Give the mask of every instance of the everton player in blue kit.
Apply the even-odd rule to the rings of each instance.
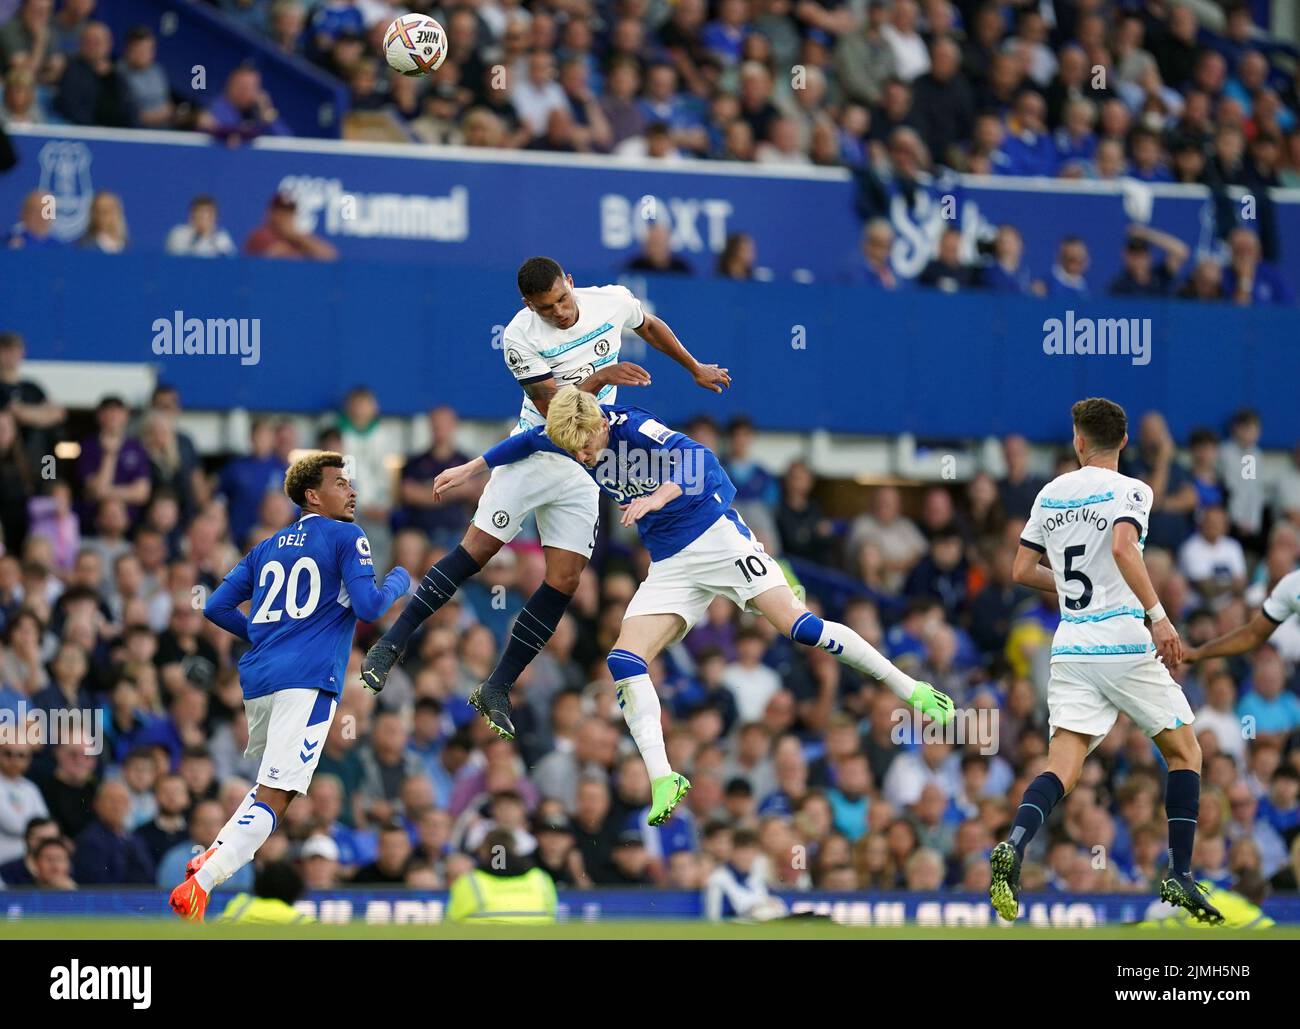
[[[952,719],[952,699],[900,671],[848,626],[820,619],[798,600],[778,567],[731,506],[736,490],[712,452],[681,432],[675,432],[641,409],[619,405],[602,406],[589,394],[566,388],[552,398],[544,425],[504,440],[475,461],[444,471],[433,484],[436,496],[491,468],[518,461],[536,452],[564,452],[586,467],[598,486],[621,505],[623,526],[635,525],[652,558],[648,573],[625,612],[619,639],[607,659],[624,717],[649,771],[653,794],[649,820],[653,826],[665,822],[691,785],[670,767],[663,738],[658,694],[648,674],[649,662],[688,631],[700,619],[715,596],[725,596],[743,609],[752,607],[781,632],[800,643],[825,649],[844,663],[884,683],[894,693],[943,725]]]
[[[381,588],[375,582],[369,540],[354,520],[357,495],[345,475],[342,455],[320,451],[296,461],[285,474],[285,492],[302,510],[297,521],[258,545],[231,571],[209,599],[203,614],[212,622],[252,645],[238,663],[249,730],[246,757],[262,757],[256,784],[209,849],[189,862],[185,881],[171,893],[170,905],[183,919],[202,920],[211,891],[254,857],[296,794],[306,793],[338,703],[357,620],[376,621],[410,588],[410,576],[400,566],[388,574]],[[237,606],[250,599],[248,617]]]

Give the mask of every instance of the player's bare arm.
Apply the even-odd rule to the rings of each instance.
[[[682,487],[674,482],[666,482],[650,495],[636,498],[623,509],[621,523],[625,527],[633,525],[648,513],[661,509],[684,492]]]
[[[597,370],[578,385],[577,389],[594,395],[607,386],[642,386],[651,384],[651,375],[642,367],[630,362],[619,362]],[[522,384],[524,392],[544,418],[551,402],[559,388],[553,375],[544,379]]]
[[[1047,593],[1056,594],[1055,580],[1050,568],[1040,563],[1043,556],[1040,552],[1022,544],[1018,548],[1013,564],[1013,580],[1017,583]]]
[[[702,364],[691,355],[672,330],[662,319],[647,313],[641,325],[633,330],[655,349],[668,356],[688,371],[697,384],[718,394],[731,385],[729,371],[714,364]]]
[[[445,469],[437,475],[434,481],[433,490],[435,502],[440,501],[447,492],[471,480],[476,476],[487,473],[490,469],[481,455],[469,462]]]
[[[1138,529],[1132,522],[1120,521],[1112,530],[1112,555],[1121,575],[1148,613],[1156,610],[1157,616],[1152,619],[1151,632],[1160,659],[1171,669],[1182,661],[1182,644],[1176,628],[1164,612],[1148,574],[1139,545]]]
[[[1213,658],[1234,656],[1252,651],[1266,642],[1277,628],[1277,624],[1264,615],[1261,611],[1257,611],[1247,623],[1198,647],[1187,648],[1182,656],[1185,662],[1191,663]]]

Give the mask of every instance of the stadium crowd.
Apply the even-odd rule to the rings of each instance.
[[[843,272],[853,283],[890,290],[910,284],[890,268],[890,204],[938,189],[948,171],[1203,184],[1215,196],[1218,252],[1194,256],[1179,239],[1137,225],[1123,245],[1123,273],[1109,282],[1090,281],[1088,248],[1077,236],[1064,236],[1050,268],[1027,268],[1017,228],[1008,224],[972,254],[955,229],[941,240],[916,285],[952,292],[976,289],[1074,297],[1102,294],[1258,304],[1294,303],[1294,289],[1277,270],[1282,244],[1273,220],[1271,188],[1300,185],[1300,53],[1267,34],[1268,4],[1203,0],[868,0],[864,2],[765,0],[621,0],[540,0],[534,3],[394,4],[381,0],[220,0],[214,7],[282,52],[302,57],[349,84],[352,121],[361,137],[684,161],[715,160],[849,168],[858,184],[862,258]],[[158,60],[159,40],[143,25],[117,39],[95,16],[95,0],[0,0],[0,76],[0,125],[52,123],[199,129],[233,145],[267,134],[289,134],[254,62],[236,68],[206,105],[178,93]],[[262,224],[239,244],[219,225],[218,197],[197,197],[164,244],[169,253],[333,260],[336,248],[295,223],[294,197],[277,193]],[[449,56],[438,72],[418,80],[386,70],[378,42],[391,18],[407,9],[428,10],[448,28]],[[115,254],[130,247],[127,213],[118,194],[103,188],[95,196],[81,246]],[[10,248],[54,243],[40,191],[29,195],[5,241]],[[688,274],[696,272],[662,232],[651,232],[630,270]],[[753,238],[733,232],[713,269],[719,276],[744,280],[762,272]],[[1240,224],[1232,189],[1259,197],[1258,220]]]
[[[381,113],[401,139],[444,144],[849,167],[900,162],[922,172],[936,165],[993,174],[1112,178],[1125,174],[1144,181],[1297,182],[1300,175],[1300,76],[1294,48],[1268,35],[1268,3],[1243,0],[805,0],[653,0],[395,4],[381,0],[216,0],[215,9],[265,38],[270,50],[306,59],[348,84],[353,113]],[[181,98],[157,60],[158,39],[148,27],[133,28],[117,41],[95,14],[96,0],[4,0],[0,7],[0,74],[4,79],[3,122],[199,128],[232,142],[288,132],[253,63],[232,73],[218,98],[201,105]],[[440,18],[448,33],[448,59],[434,74],[418,80],[389,71],[380,57],[383,32],[393,17],[410,9]]]
[[[359,688],[359,660],[382,626],[360,626],[343,696],[308,797],[292,805],[256,861],[295,860],[313,890],[349,883],[441,888],[469,869],[486,834],[502,830],[563,887],[648,886],[701,889],[711,871],[729,864],[782,890],[986,890],[988,850],[1008,829],[1016,799],[1044,764],[1046,664],[1057,604],[1011,583],[1011,559],[1026,512],[1045,478],[1072,465],[1068,452],[1041,468],[1024,438],[1002,440],[1003,462],[960,485],[875,486],[863,510],[830,516],[815,472],[801,459],[778,471],[754,457],[755,427],[743,418],[723,428],[700,417],[686,431],[724,456],[744,517],[816,608],[844,620],[898,664],[953,696],[964,711],[947,739],[916,726],[892,694],[815,649],[798,648],[724,602],[650,669],[662,695],[670,760],[695,786],[666,826],[645,825],[650,783],[616,705],[604,660],[648,556],[605,517],[597,555],[556,635],[515,686],[516,743],[496,739],[464,701],[492,668],[513,617],[544,574],[541,550],[522,536],[426,623],[378,699]],[[348,453],[379,570],[401,563],[415,579],[464,531],[474,496],[432,505],[430,483],[441,469],[464,460],[452,407],[430,411],[430,447],[391,468],[373,392],[359,386],[311,440],[274,415],[254,420],[246,453],[202,456],[178,424],[182,398],[163,384],[140,412],[107,395],[91,413],[67,411],[24,372],[24,340],[0,333],[0,864],[4,886],[176,885],[189,856],[208,844],[255,778],[236,664],[241,644],[203,619],[202,602],[247,548],[292,521],[295,510],[280,488],[291,453],[307,444]],[[1222,434],[1208,427],[1176,442],[1156,411],[1136,417],[1124,468],[1154,487],[1146,559],[1162,601],[1194,645],[1244,622],[1277,578],[1300,564],[1300,446],[1282,475],[1263,475],[1257,416],[1243,410]],[[1290,623],[1253,655],[1180,669],[1205,755],[1196,873],[1252,897],[1296,889],[1300,871],[1300,629]],[[1151,743],[1122,718],[1030,850],[1023,883],[1031,891],[1151,891],[1166,859],[1161,763]],[[89,712],[84,747],[61,712]]]

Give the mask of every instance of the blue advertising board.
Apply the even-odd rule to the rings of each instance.
[[[1295,386],[1300,379],[1300,310],[1284,308],[1235,309],[1225,305],[1104,300],[1072,302],[1006,295],[942,294],[917,289],[893,294],[840,284],[752,283],[643,276],[628,283],[700,358],[730,367],[734,386],[720,398],[696,388],[677,367],[629,334],[622,354],[652,371],[654,384],[619,396],[678,424],[704,409],[720,420],[746,412],[765,428],[882,435],[910,432],[926,438],[975,438],[1014,431],[1045,442],[1069,440],[1068,406],[1084,395],[1107,395],[1137,414],[1152,408],[1163,411],[1180,441],[1199,423],[1222,429],[1235,409],[1248,406],[1261,411],[1265,446],[1289,448],[1300,438]],[[464,417],[508,421],[518,409],[521,394],[503,361],[500,332],[518,308],[513,264],[480,269],[357,261],[322,265],[249,259],[198,260],[137,253],[114,255],[44,248],[39,252],[0,252],[0,323],[25,334],[31,358],[152,363],[192,409],[284,410],[320,414],[336,409],[350,386],[370,384],[386,414],[413,414],[440,403],[453,403]],[[1124,337],[1130,353],[1057,352],[1053,340],[1081,337],[1085,328]],[[579,284],[610,281],[599,268],[574,267]],[[227,334],[242,326],[246,352],[231,352]],[[196,327],[195,347],[183,346],[186,324]]]
[[[989,926],[1000,924],[984,895],[964,893],[863,892],[852,893],[779,893],[793,914],[816,914],[850,926]],[[436,924],[443,921],[447,891],[355,889],[311,892],[298,903],[299,909],[325,924]],[[0,939],[6,923],[53,916],[167,917],[167,895],[164,891],[120,889],[65,891],[11,890],[0,895]],[[1136,923],[1165,907],[1144,893],[1094,894],[1044,893],[1023,895],[1021,924],[1049,928],[1085,928]],[[703,896],[696,892],[630,889],[626,890],[558,891],[560,920],[661,919],[702,919]],[[1280,924],[1300,924],[1300,894],[1270,896],[1263,904],[1264,912]],[[216,893],[208,910],[210,918],[218,915],[228,901],[228,894]]]
[[[279,189],[297,196],[301,225],[334,243],[344,258],[457,267],[496,267],[532,254],[551,254],[566,264],[611,275],[636,254],[651,220],[671,226],[674,248],[699,275],[710,276],[729,233],[747,232],[756,240],[758,265],[778,281],[845,281],[857,259],[861,220],[855,209],[855,185],[843,169],[813,169],[799,173],[713,162],[629,162],[612,158],[271,138],[234,150],[197,135],[48,127],[15,130],[20,165],[0,179],[0,218],[13,217],[24,194],[37,188],[56,197],[55,237],[71,243],[83,236],[92,192],[107,189],[122,196],[134,250],[160,251],[170,228],[184,221],[190,199],[201,192],[218,198],[222,223],[240,245],[262,220],[268,199]],[[1090,246],[1092,292],[1100,295],[1119,269],[1126,226],[1137,221],[1174,233],[1199,254],[1217,251],[1214,205],[1206,190],[1195,187],[951,176],[917,192],[910,205],[896,195],[885,206],[897,234],[891,260],[901,278],[914,278],[929,258],[944,227],[959,225],[970,252],[1001,223],[1015,224],[1025,236],[1025,265],[1038,278],[1048,275],[1062,237],[1078,234]],[[1273,203],[1282,270],[1292,289],[1300,291],[1300,191],[1278,190]]]

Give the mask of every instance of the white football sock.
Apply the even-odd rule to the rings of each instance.
[[[642,674],[616,682],[616,694],[626,723],[646,765],[649,776],[652,780],[672,774],[672,770],[668,760],[662,730],[660,702],[655,688],[649,676]]]
[[[201,888],[208,892],[219,886],[254,857],[257,851],[275,829],[276,819],[270,809],[262,803],[255,803],[228,829],[223,829],[220,846],[194,876]]]
[[[904,700],[909,700],[918,682],[898,668],[851,628],[836,622],[824,621],[822,635],[817,645],[835,656],[839,661],[884,683],[891,691]]]
[[[215,846],[228,837],[235,829],[238,821],[246,814],[256,801],[257,797],[257,787],[256,785],[247,793],[235,811],[219,832],[210,845]]]

